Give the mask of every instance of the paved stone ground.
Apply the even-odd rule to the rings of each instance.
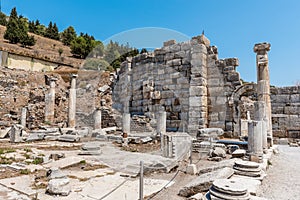
[[[272,165],[267,172],[268,176],[263,180],[262,186],[260,190],[258,195],[266,198],[270,200],[293,200],[300,199],[300,147],[290,147],[286,145],[279,145],[279,154],[273,156],[272,161]]]

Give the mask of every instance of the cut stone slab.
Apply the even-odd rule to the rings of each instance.
[[[80,136],[78,135],[64,134],[66,135],[62,135],[58,137],[59,142],[60,141],[67,142],[76,142],[80,141]]]
[[[141,142],[144,143],[151,142],[152,140],[152,138],[151,137],[147,137],[145,138],[141,138]]]
[[[45,137],[45,133],[30,133],[29,137],[26,139],[26,141],[31,142],[32,141],[36,141],[43,140]]]
[[[234,174],[234,170],[231,168],[226,167],[222,169],[220,169],[215,171],[200,175],[185,186],[181,189],[180,188],[179,194],[180,196],[187,197],[194,195],[194,194],[203,192],[207,191],[213,182],[214,181],[218,179],[226,179],[230,177]]]
[[[242,149],[238,149],[236,150],[232,153],[232,157],[235,158],[240,158],[245,156],[246,154],[246,150]]]
[[[54,167],[62,169],[69,167],[76,164],[81,163],[79,162],[83,160],[83,159],[79,157],[71,156],[73,157],[69,157],[65,158],[55,161],[48,163],[43,165],[44,167],[49,169],[50,168]]]
[[[34,177],[32,177],[29,175],[23,175],[25,176],[20,176],[11,178],[3,179],[0,180],[0,184],[23,194],[25,194],[30,197],[34,197],[37,191],[28,186],[32,185],[34,182]]]

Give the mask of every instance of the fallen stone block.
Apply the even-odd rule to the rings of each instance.
[[[60,141],[67,142],[76,142],[80,141],[80,137],[79,135],[75,135],[65,134],[66,135],[62,135],[58,137],[59,142]]]
[[[213,151],[211,153],[210,157],[218,157],[225,158],[226,156],[226,151],[223,149],[219,147],[215,147]]]
[[[235,158],[240,158],[245,156],[246,154],[246,150],[242,149],[238,149],[236,150],[232,153],[232,157]]]
[[[152,138],[150,137],[144,137],[146,138],[141,138],[141,142],[143,143],[147,143],[152,141]]]
[[[65,135],[63,134],[69,134],[75,131],[75,129],[73,128],[60,128],[60,129],[61,134]]]
[[[68,196],[70,194],[71,190],[71,188],[69,184],[69,179],[67,178],[64,178],[60,179],[51,179],[48,184],[46,191],[48,194],[53,195],[57,195]]]
[[[29,142],[34,141],[39,141],[44,139],[45,137],[45,133],[30,133],[29,137],[25,140]]]
[[[230,168],[226,167],[222,169],[220,169],[215,171],[200,175],[185,186],[179,191],[179,195],[185,197],[189,197],[196,194],[197,193],[206,192],[214,181],[218,179],[226,179],[230,177],[234,174],[234,170]]]
[[[187,166],[186,173],[189,174],[193,175],[197,174],[197,168],[195,164],[190,164]]]
[[[3,138],[8,137],[8,134],[11,129],[11,127],[8,128],[4,129],[1,129],[0,132],[0,138]]]
[[[55,179],[63,179],[68,177],[59,169],[60,168],[54,167],[50,169],[47,171],[47,176],[48,180]]]

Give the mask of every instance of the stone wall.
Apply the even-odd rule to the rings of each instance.
[[[241,85],[239,74],[236,70],[238,63],[238,59],[233,58],[222,60],[218,60],[218,53],[216,47],[210,46],[210,42],[204,35],[200,35],[187,42],[177,43],[174,41],[165,42],[163,47],[154,51],[153,53],[146,53],[135,57],[122,64],[117,83],[114,88],[114,107],[122,112],[129,112],[133,115],[145,115],[154,120],[158,111],[163,110],[167,111],[167,131],[187,131],[192,135],[197,133],[198,129],[208,127],[213,127],[222,128],[229,131],[233,130],[231,111],[228,106],[228,102],[229,98],[236,87]]]
[[[274,137],[281,137],[300,138],[300,86],[295,86],[293,87],[280,87],[282,88],[272,87],[271,90],[272,116],[273,131]]]
[[[38,72],[52,71],[56,68],[61,66],[65,66],[64,64],[58,63],[48,61],[35,58],[16,54],[7,52],[5,51],[0,51],[0,65],[12,69],[17,69],[29,71],[40,71]]]

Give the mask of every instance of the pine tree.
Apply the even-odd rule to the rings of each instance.
[[[29,46],[33,46],[35,44],[35,40],[33,36],[29,36],[27,32],[28,30],[28,28],[27,19],[21,16],[19,18],[17,14],[16,8],[13,8],[10,15],[9,22],[8,20],[7,28],[4,34],[4,39],[6,39],[10,42],[14,44],[21,43],[23,47]]]
[[[59,35],[59,31],[57,26],[55,22],[52,28],[51,35],[51,39],[58,40],[60,39]]]
[[[6,26],[7,24],[6,15],[4,13],[0,12],[0,25]]]
[[[70,26],[62,32],[61,37],[62,41],[64,45],[70,46],[71,42],[75,39],[76,39],[77,35],[76,37],[76,32],[74,28],[71,26]]]
[[[10,41],[8,42],[15,44],[19,42],[20,40],[20,34],[19,21],[17,13],[15,6],[11,11],[8,23],[7,24],[7,28],[4,34],[4,39],[6,39]]]
[[[28,31],[32,33],[36,33],[36,29],[34,21],[29,21],[28,24]]]
[[[52,39],[59,40],[59,33],[58,28],[55,22],[54,25],[51,20],[46,30],[45,37]]]

